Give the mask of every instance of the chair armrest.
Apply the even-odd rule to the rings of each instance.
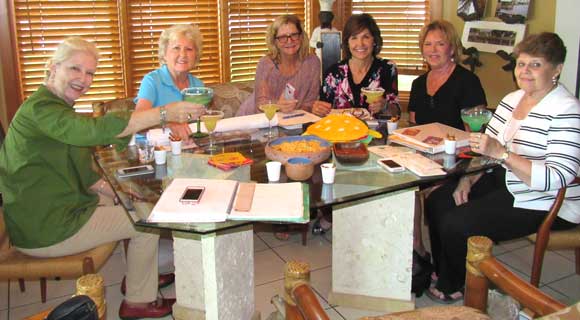
[[[538,288],[523,280],[507,269],[491,255],[492,241],[486,237],[477,236],[469,238],[468,243],[466,285],[464,305],[475,308],[485,312],[487,305],[487,294],[490,281],[523,305],[538,315],[546,315],[565,308],[566,306],[542,292]]]

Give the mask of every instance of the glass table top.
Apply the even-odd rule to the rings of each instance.
[[[268,160],[265,155],[264,149],[267,142],[260,131],[255,130],[251,132],[238,132],[219,135],[216,138],[220,152],[239,152],[253,160],[253,164],[245,166],[229,171],[223,171],[207,164],[210,155],[204,154],[202,149],[184,150],[180,156],[173,156],[169,151],[166,165],[150,164],[155,167],[155,172],[147,175],[123,178],[116,177],[116,169],[139,165],[136,147],[130,146],[121,152],[111,147],[103,148],[95,152],[95,159],[109,181],[113,186],[122,203],[136,225],[205,234],[254,223],[250,221],[229,221],[217,223],[152,223],[145,221],[166,186],[175,178],[231,179],[243,182],[252,181],[267,183],[265,164]],[[391,173],[381,168],[376,162],[380,157],[370,152],[369,158],[365,163],[354,165],[345,165],[335,161],[337,168],[334,184],[323,184],[319,165],[316,167],[313,176],[304,182],[309,185],[310,210],[314,210],[322,207],[345,203],[409,188],[427,185],[467,173],[476,172],[496,166],[495,162],[483,157],[468,159],[462,159],[444,176],[421,178],[408,171],[400,173]],[[290,182],[282,168],[280,183]],[[427,155],[435,160],[441,160],[445,154]],[[276,130],[281,136],[295,133],[282,130]],[[379,140],[372,143],[379,144],[385,141]],[[206,143],[201,139],[200,145]]]

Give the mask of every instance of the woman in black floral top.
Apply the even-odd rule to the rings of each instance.
[[[346,59],[330,67],[324,75],[320,93],[320,101],[315,102],[312,111],[319,116],[326,116],[332,108],[340,109],[345,108],[366,108],[373,114],[378,112],[385,106],[386,102],[398,104],[397,70],[394,62],[376,57],[382,47],[382,38],[378,27],[374,19],[369,14],[359,14],[350,16],[345,26],[342,39],[342,50]],[[382,87],[385,91],[381,99],[369,104],[360,90],[367,87],[372,88]]]

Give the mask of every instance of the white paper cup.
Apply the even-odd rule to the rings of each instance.
[[[319,167],[321,167],[321,171],[322,175],[323,183],[327,184],[331,184],[334,183],[336,168],[335,164],[329,163],[324,163]]]
[[[449,140],[445,139],[444,142],[444,150],[446,154],[452,154],[454,155],[456,151],[456,140]]]
[[[171,150],[172,154],[175,155],[180,155],[181,153],[182,144],[182,140],[176,141],[170,140]]]
[[[267,174],[269,182],[276,182],[280,180],[281,162],[277,161],[271,161],[266,163]]]
[[[387,128],[388,134],[393,134],[393,133],[398,127],[398,122],[394,121],[387,121]]]
[[[155,164],[160,165],[162,165],[166,163],[166,157],[167,151],[165,150],[154,150],[154,152]]]
[[[321,197],[322,199],[327,201],[331,201],[334,197],[333,192],[334,194],[334,185],[332,184],[326,184],[326,183],[322,185]]]

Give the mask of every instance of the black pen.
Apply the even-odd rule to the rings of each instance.
[[[283,116],[283,119],[288,119],[298,117],[304,116],[306,114],[304,113],[296,113],[298,114],[286,115],[288,116]]]

